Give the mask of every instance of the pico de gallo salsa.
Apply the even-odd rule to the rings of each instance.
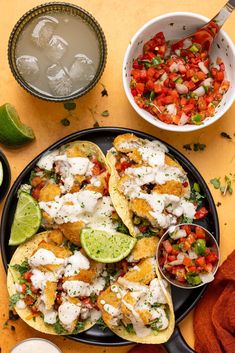
[[[163,122],[169,124],[183,125],[187,124],[200,125],[206,118],[215,115],[215,109],[228,89],[230,84],[226,79],[225,70],[225,66],[221,59],[217,58],[216,63],[211,63],[208,51],[202,49],[201,45],[187,38],[182,44],[182,47],[177,47],[174,51],[165,38],[163,32],[159,32],[152,38],[143,45],[143,53],[136,58],[133,62],[131,73],[132,78],[130,84],[131,92],[138,106],[146,110]]]
[[[214,278],[213,272],[218,262],[218,257],[215,244],[212,244],[206,233],[205,229],[199,226],[187,224],[173,227],[172,231],[169,231],[169,236],[160,244],[159,253],[159,259],[158,259],[160,267],[169,279],[176,280],[182,285],[187,284],[191,286],[196,286],[202,283],[206,283],[212,281]]]

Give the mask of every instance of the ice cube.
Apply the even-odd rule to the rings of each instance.
[[[62,58],[66,51],[68,46],[68,43],[61,37],[57,35],[53,35],[50,40],[47,46],[46,47],[46,54],[49,59],[53,62],[57,62]]]
[[[75,59],[69,71],[69,74],[71,78],[75,83],[77,82],[84,81],[88,83],[94,78],[95,74],[95,68],[92,60],[87,57],[86,55],[82,54],[77,54],[76,56],[75,54]]]
[[[48,83],[53,94],[54,94],[58,96],[65,96],[69,95],[72,91],[72,82],[69,76],[67,68],[62,66],[58,64],[53,64],[47,69],[47,73]]]
[[[44,47],[48,44],[53,34],[58,23],[57,19],[51,16],[42,16],[37,19],[37,21],[38,21],[36,25],[33,30],[32,34],[31,34],[33,42],[39,47],[43,48]]]
[[[16,60],[16,64],[20,74],[26,82],[28,82],[32,83],[36,81],[39,76],[39,71],[40,71],[38,63],[38,59],[36,57],[28,55],[21,55],[23,56],[19,56]]]

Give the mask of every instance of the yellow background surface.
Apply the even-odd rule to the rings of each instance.
[[[234,120],[235,110],[235,104],[218,122],[203,130],[193,133],[174,133],[162,131],[141,119],[134,111],[127,100],[122,86],[121,73],[122,62],[125,51],[130,39],[140,26],[152,18],[167,12],[182,11],[190,11],[199,13],[208,17],[213,17],[224,4],[225,0],[190,1],[176,0],[73,0],[74,4],[82,6],[93,14],[100,23],[106,35],[108,46],[108,59],[106,68],[101,80],[91,92],[77,101],[77,107],[72,116],[70,126],[65,127],[60,124],[60,120],[67,114],[62,104],[48,103],[33,97],[23,90],[15,81],[8,66],[7,57],[7,44],[10,33],[17,20],[27,11],[31,8],[42,3],[42,0],[1,0],[0,31],[1,35],[0,46],[0,105],[9,102],[15,106],[24,122],[33,128],[37,138],[34,142],[17,150],[2,148],[11,163],[12,183],[24,167],[40,152],[59,139],[73,132],[92,127],[93,121],[90,110],[96,111],[95,116],[101,126],[116,126],[134,128],[151,134],[168,142],[185,154],[199,170],[210,187],[216,203],[220,200],[222,204],[218,209],[221,231],[221,255],[223,261],[235,246],[234,230],[235,226],[233,195],[221,196],[219,191],[214,189],[208,182],[212,178],[234,172],[235,156],[234,141],[229,141],[220,137],[220,131],[227,131],[232,137],[235,132]],[[4,323],[8,317],[8,297],[6,287],[6,277],[1,263],[0,266],[0,345],[2,353],[7,353],[20,340],[31,337],[44,337],[19,320],[13,324],[17,329],[13,332],[10,327],[3,328]],[[58,337],[48,337],[59,346],[64,353],[74,352],[91,353],[126,353],[131,347],[110,348],[89,346]],[[188,343],[193,347],[192,312],[185,319],[179,326]],[[202,152],[187,152],[182,148],[183,144],[201,141],[207,145],[206,150]],[[234,14],[223,27],[235,42],[234,19]],[[101,98],[102,82],[108,90],[108,97]],[[102,117],[100,113],[105,110],[109,111],[110,117]],[[3,203],[0,207],[1,213]]]

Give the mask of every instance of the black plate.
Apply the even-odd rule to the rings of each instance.
[[[34,159],[21,173],[16,180],[11,189],[7,198],[3,211],[0,232],[1,249],[5,270],[7,270],[7,266],[15,249],[8,246],[8,242],[15,209],[17,201],[17,190],[21,184],[28,181],[30,172],[45,151],[44,151]],[[215,237],[219,242],[219,226],[216,208],[211,194],[203,178],[191,162],[173,147],[164,142],[172,156],[179,161],[182,166],[187,173],[191,184],[195,182],[199,183],[202,192],[205,196],[205,205],[210,211],[207,217],[198,223],[208,229]],[[128,132],[133,133],[142,138],[146,138],[150,140],[156,139],[156,137],[137,131],[130,129],[107,127],[90,129],[74,133],[60,140],[48,148],[46,151],[58,148],[64,144],[77,140],[88,140],[98,144],[104,153],[111,147],[113,139],[118,135]],[[172,292],[176,321],[177,324],[184,318],[195,305],[203,294],[207,286],[205,286],[189,290],[184,290],[176,287],[172,288]],[[130,342],[122,339],[108,330],[103,332],[95,325],[93,328],[76,336],[69,336],[71,339],[85,343],[99,345],[104,345],[117,346],[130,344]]]

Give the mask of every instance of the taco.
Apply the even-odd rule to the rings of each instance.
[[[157,242],[158,238],[154,236],[140,239],[137,243],[131,254],[127,259],[127,267],[124,275],[122,272],[109,287],[100,293],[98,300],[98,306],[102,313],[102,317],[107,326],[116,334],[124,339],[139,343],[158,344],[166,342],[170,337],[174,329],[174,313],[169,286],[165,280],[161,279],[157,268],[155,256]]]
[[[178,162],[169,155],[167,147],[157,140],[150,141],[146,139],[142,139],[132,134],[124,134],[116,137],[113,143],[114,147],[109,150],[106,157],[111,170],[111,175],[109,185],[109,189],[113,204],[117,212],[132,236],[162,235],[169,226],[177,223],[185,218],[193,219],[196,211],[196,206],[188,200],[190,193],[190,184],[186,173]]]
[[[98,146],[88,141],[76,141],[65,145],[44,155],[38,162],[31,174],[29,185],[31,195],[37,200],[42,211],[42,219],[41,226],[45,229],[59,229],[67,239],[76,245],[80,246],[80,234],[83,228],[92,228],[100,230],[113,231],[118,231],[119,223],[122,223],[117,214],[112,204],[108,189],[109,171],[104,155]],[[21,186],[26,189],[26,185]]]
[[[10,298],[10,307],[15,309],[19,316],[29,325],[35,329],[44,333],[61,335],[75,334],[86,330],[95,324],[101,315],[96,305],[97,297],[104,288],[106,284],[105,271],[105,265],[96,262],[87,258],[84,251],[73,245],[64,238],[60,230],[53,230],[38,234],[33,238],[17,248],[11,260],[8,271],[7,278],[7,285]]]

